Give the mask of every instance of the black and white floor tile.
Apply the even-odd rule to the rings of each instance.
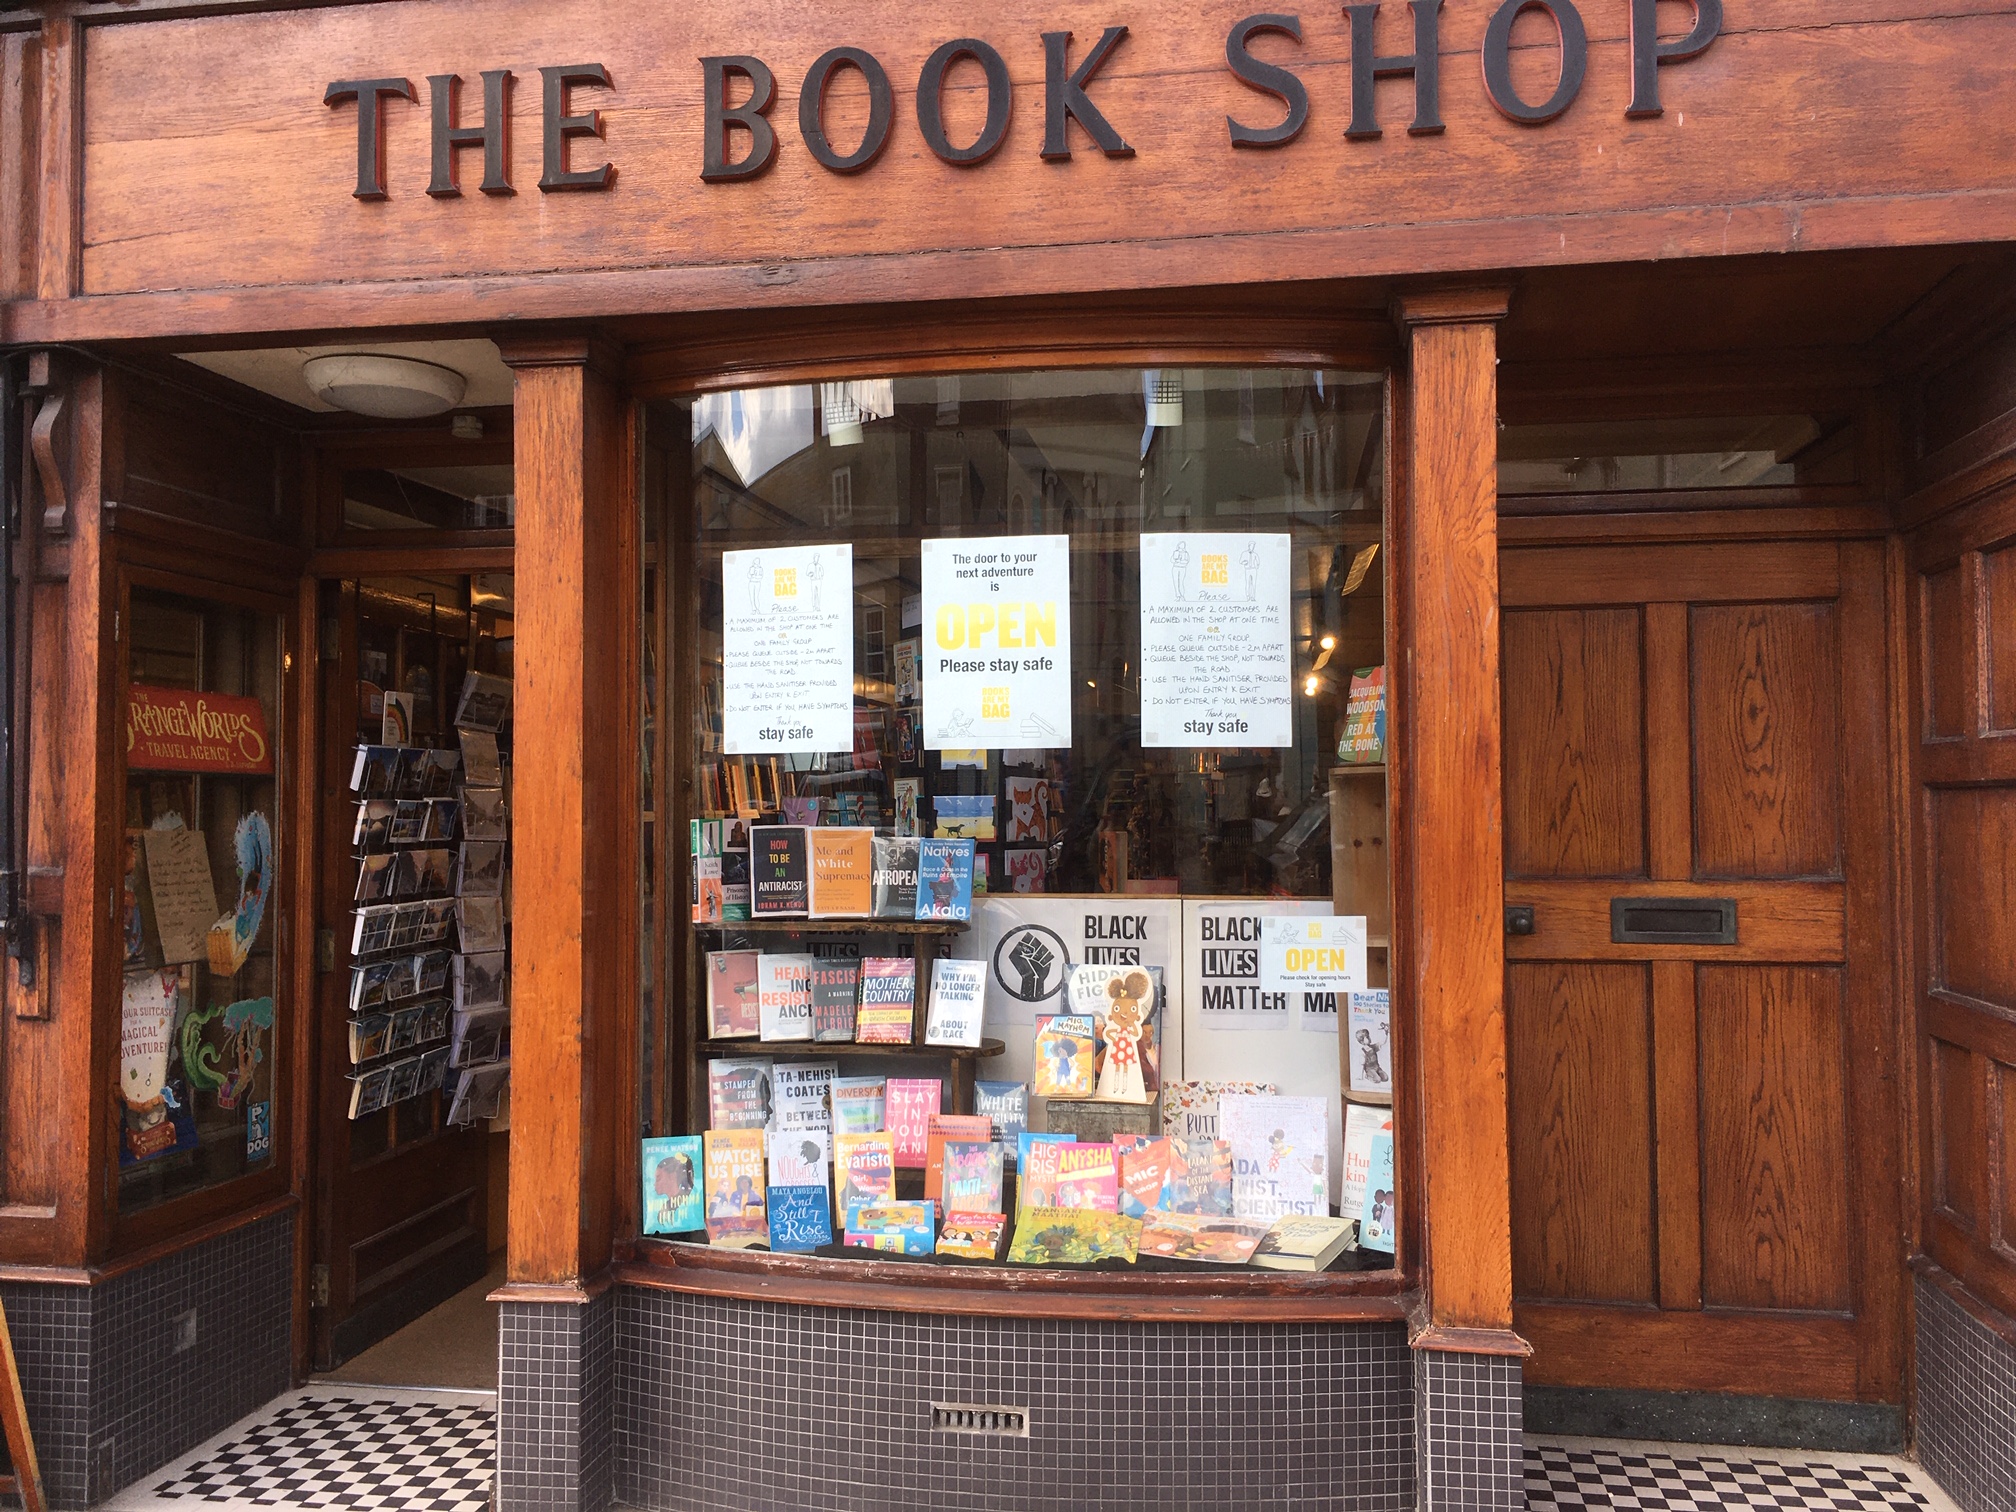
[[[479,1393],[426,1393],[354,1386],[338,1392],[324,1388],[291,1394],[165,1471],[157,1472],[115,1500],[115,1509],[211,1506],[329,1509],[333,1512],[485,1512],[494,1488],[495,1419],[493,1398]]]
[[[1806,1455],[1796,1451],[1705,1450],[1681,1445],[1595,1444],[1585,1440],[1561,1443],[1528,1438],[1524,1452],[1528,1507],[1534,1512],[1754,1512],[1939,1512],[1944,1500],[1915,1466],[1888,1456]]]

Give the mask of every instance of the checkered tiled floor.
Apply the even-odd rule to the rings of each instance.
[[[1631,1447],[1619,1450],[1528,1442],[1524,1453],[1528,1506],[1535,1512],[1581,1512],[1586,1509],[1638,1509],[1642,1512],[1699,1512],[1753,1509],[1757,1512],[1929,1512],[1933,1504],[1912,1480],[1902,1463],[1884,1456],[1831,1456],[1819,1463],[1792,1451],[1693,1451],[1678,1445],[1669,1453]]]
[[[290,1508],[341,1509],[345,1512],[481,1512],[490,1503],[494,1476],[494,1409],[487,1396],[435,1399],[366,1390],[336,1394],[303,1394],[213,1443],[169,1474],[142,1483],[148,1499]]]

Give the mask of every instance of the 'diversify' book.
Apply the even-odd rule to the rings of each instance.
[[[829,1085],[829,1100],[835,1133],[881,1133],[885,1123],[885,1083],[883,1077],[841,1077],[835,1076]]]

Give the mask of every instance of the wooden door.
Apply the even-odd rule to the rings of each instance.
[[[1502,553],[1506,905],[1532,907],[1532,934],[1507,934],[1507,1001],[1516,1328],[1536,1346],[1526,1378],[1545,1385],[1711,1391],[1843,1400],[1901,1400],[1901,1294],[1893,906],[1882,551],[1877,543],[1784,543],[1509,548]],[[1734,903],[1734,943],[1617,939],[1613,899]],[[1669,913],[1637,921],[1655,926],[1707,922]]]
[[[356,744],[378,742],[379,729],[359,695],[365,671],[400,688],[426,684],[432,699],[415,707],[415,740],[452,747],[453,699],[482,644],[479,625],[451,578],[434,590],[423,580],[334,581],[322,584],[323,659],[319,923],[327,932],[316,1000],[319,1029],[313,1313],[314,1368],[331,1369],[482,1277],[487,1266],[487,1133],[483,1125],[457,1131],[446,1126],[446,1093],[413,1098],[354,1121],[350,1117],[350,919],[358,867],[351,857],[355,808],[348,781]]]

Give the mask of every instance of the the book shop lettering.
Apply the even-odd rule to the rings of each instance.
[[[1513,121],[1538,126],[1562,116],[1582,90],[1588,63],[1588,25],[1576,0],[1503,0],[1491,13],[1482,47],[1482,86],[1495,108]],[[932,153],[950,166],[978,167],[1009,145],[1014,99],[1007,53],[987,40],[968,37],[939,43],[920,64],[915,91],[915,126]],[[897,127],[889,66],[863,48],[839,44],[813,61],[798,92],[798,136],[812,159],[836,175],[861,174],[883,156]],[[1379,80],[1407,78],[1414,88],[1409,135],[1442,134],[1440,46],[1443,0],[1411,0],[1412,51],[1380,54],[1375,33],[1381,4],[1346,4],[1319,24],[1343,28],[1350,41],[1348,140],[1368,141],[1384,135],[1375,95]],[[781,136],[771,117],[779,92],[775,71],[755,53],[700,58],[706,120],[701,180],[721,184],[755,179],[776,164]],[[1250,14],[1234,23],[1225,37],[1226,67],[1239,81],[1275,102],[1281,119],[1258,126],[1227,115],[1227,142],[1235,149],[1285,148],[1306,130],[1311,100],[1308,86],[1290,65],[1306,34],[1303,16],[1286,12]],[[1130,37],[1128,25],[1104,24],[1092,45],[1074,51],[1075,32],[1061,29],[1040,34],[1046,95],[1038,154],[1046,162],[1069,162],[1072,121],[1107,158],[1132,158],[1137,150],[1091,96],[1099,74]],[[458,160],[463,149],[482,150],[484,195],[510,195],[509,120],[513,70],[481,69],[480,121],[464,125],[461,75],[428,75],[432,172],[426,192],[439,200],[461,197]],[[538,68],[542,93],[542,191],[602,190],[615,184],[618,165],[573,166],[569,149],[580,138],[607,139],[604,112],[575,105],[575,91],[618,87],[605,64],[588,62]],[[1661,39],[1657,0],[1629,0],[1631,119],[1661,116],[1660,69],[1706,52],[1722,30],[1722,0],[1692,0],[1692,25],[1683,36]],[[386,198],[385,127],[393,102],[420,103],[409,77],[388,76],[331,81],[323,103],[356,108],[357,136],[355,198]],[[1552,26],[1559,68],[1554,89],[1543,99],[1527,98],[1513,77],[1514,28],[1527,12],[1539,12]],[[828,136],[825,101],[837,78],[851,69],[867,89],[868,113],[859,142],[845,151]],[[955,73],[985,86],[985,119],[970,141],[954,143],[942,110],[944,91]]]

